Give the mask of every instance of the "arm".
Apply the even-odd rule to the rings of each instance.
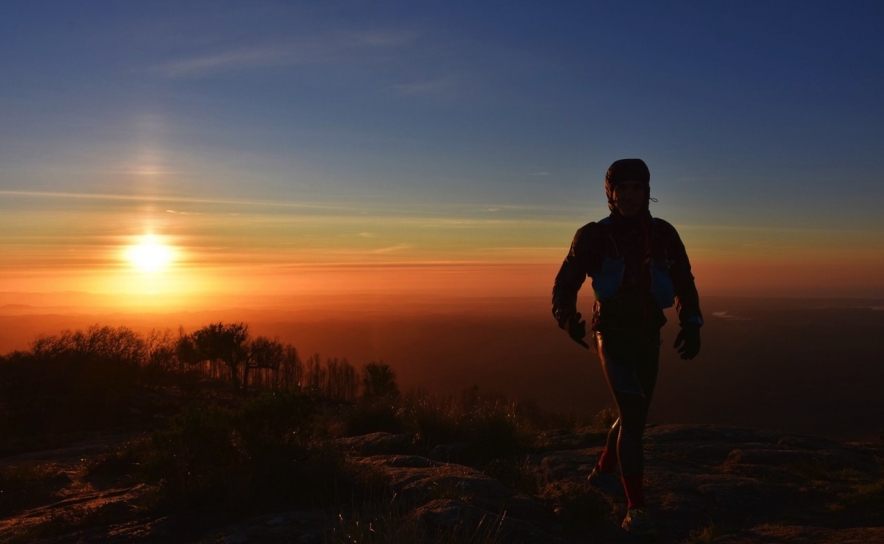
[[[671,261],[670,274],[673,283],[675,298],[675,305],[681,326],[688,324],[702,326],[703,320],[699,302],[699,297],[691,270],[691,266],[684,246],[675,228],[664,222],[667,228],[667,252]]]
[[[581,316],[577,311],[577,295],[586,278],[587,274],[592,270],[592,263],[599,259],[594,250],[598,245],[593,243],[597,228],[591,223],[578,230],[574,237],[568,254],[562,264],[556,277],[552,293],[552,312],[560,328],[567,330],[573,339],[585,347],[589,346],[582,340],[585,335],[585,321],[581,321]]]
[[[669,231],[667,238],[668,246],[667,251],[672,261],[670,271],[676,299],[676,310],[678,314],[681,330],[677,336],[674,345],[682,359],[692,359],[700,352],[700,327],[704,324],[699,304],[699,298],[687,253],[674,227],[666,223]]]

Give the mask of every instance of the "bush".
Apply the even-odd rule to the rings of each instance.
[[[350,478],[343,456],[319,439],[320,430],[314,425],[317,401],[312,395],[296,391],[267,393],[250,400],[237,409],[227,409],[212,405],[192,405],[174,419],[170,430],[155,433],[142,456],[142,465],[147,479],[160,485],[162,497],[168,505],[196,509],[219,507],[250,510],[266,504],[293,503],[312,500],[332,490],[336,484],[347,486]]]
[[[355,404],[345,415],[345,421],[346,435],[355,436],[376,432],[402,433],[405,429],[400,410],[398,399],[365,399]]]
[[[438,445],[458,442],[464,444],[463,457],[458,461],[481,465],[492,459],[516,455],[533,445],[533,435],[540,412],[534,403],[514,400],[495,394],[480,395],[475,388],[464,392],[458,400],[451,396],[444,397],[418,393],[407,396],[402,409],[405,427],[415,433],[415,441],[428,452]]]

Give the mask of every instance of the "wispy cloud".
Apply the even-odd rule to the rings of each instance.
[[[106,193],[89,193],[45,191],[0,190],[0,196],[14,196],[34,198],[99,200],[149,202],[210,204],[299,208],[315,210],[344,211],[352,211],[363,210],[358,207],[296,202],[252,200],[246,199],[202,198],[167,195],[133,195]],[[170,213],[181,213],[174,210],[166,209]]]
[[[399,244],[384,248],[380,248],[372,251],[369,253],[378,254],[386,254],[405,250],[410,248],[413,246],[410,244]]]
[[[214,54],[186,58],[155,65],[153,70],[168,77],[196,76],[217,71],[275,64],[281,62],[291,62],[295,59],[290,58],[286,59],[288,53],[283,49],[264,47],[258,47],[230,51]]]
[[[295,42],[291,42],[245,47],[189,56],[155,64],[150,68],[155,72],[170,78],[199,77],[215,73],[255,68],[279,66],[289,66],[329,62],[354,58],[361,53],[367,55],[411,44],[420,34],[413,31],[397,31],[376,30],[361,32],[334,32],[306,37]]]

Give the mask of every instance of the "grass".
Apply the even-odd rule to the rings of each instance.
[[[713,544],[721,535],[714,523],[711,522],[706,526],[696,529],[690,531],[688,538],[683,541],[683,544]]]
[[[189,406],[173,420],[170,429],[156,432],[147,444],[133,454],[139,459],[140,469],[148,481],[158,485],[168,505],[176,509],[200,509],[223,508],[239,511],[251,511],[267,504],[296,504],[310,500],[352,479],[342,454],[323,439],[323,430],[315,424],[318,400],[309,392],[278,392],[261,395],[233,409],[207,404]]]
[[[494,514],[488,513],[475,519],[469,515],[460,517],[455,523],[447,524],[443,527],[427,522],[418,515],[414,505],[408,505],[386,492],[374,490],[359,500],[352,500],[345,508],[341,508],[330,527],[326,531],[325,544],[376,544],[380,543],[401,544],[495,544],[502,541],[501,533],[506,517],[505,511]]]
[[[53,498],[57,492],[67,486],[71,481],[66,474],[59,472],[57,468],[48,464],[29,463],[0,469],[0,514],[7,515],[40,505]]]
[[[876,523],[884,522],[884,476],[872,482],[856,486],[852,492],[842,495],[838,503],[829,505],[829,508],[834,511],[852,510],[856,513],[864,513],[870,515]]]
[[[43,539],[50,539],[107,525],[124,520],[129,518],[129,513],[124,504],[115,502],[110,502],[97,507],[72,506],[60,511],[55,511],[44,521],[26,526],[13,528],[5,532],[0,538],[0,544],[21,544],[28,543]]]

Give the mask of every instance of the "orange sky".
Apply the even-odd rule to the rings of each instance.
[[[6,212],[0,218],[0,248],[5,256],[0,266],[0,287],[5,303],[28,303],[19,293],[88,293],[101,296],[104,305],[134,311],[145,308],[176,310],[205,305],[242,306],[263,297],[299,295],[388,294],[403,297],[435,296],[458,297],[493,296],[548,297],[554,277],[576,228],[605,213],[596,207],[563,207],[565,213],[540,207],[493,207],[470,205],[400,208],[369,205],[362,207],[305,205],[280,202],[134,198],[110,195],[0,194]],[[691,257],[701,294],[763,296],[884,297],[884,235],[873,230],[821,229],[696,225],[679,222],[677,217],[666,217],[677,226]],[[157,253],[161,262],[149,261]]]

